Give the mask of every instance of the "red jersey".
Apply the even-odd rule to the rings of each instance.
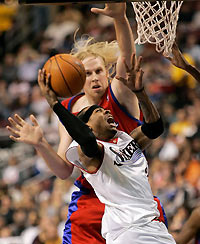
[[[129,133],[137,127],[142,124],[142,122],[133,117],[126,109],[126,108],[121,105],[116,98],[111,88],[111,86],[109,86],[106,91],[99,104],[97,104],[105,109],[106,109],[110,110],[111,114],[112,114],[115,121],[118,125],[117,129],[125,132],[129,134]],[[70,112],[71,110],[73,105],[80,97],[84,95],[84,93],[75,96],[71,98],[65,99],[62,103]],[[141,113],[140,119],[142,120],[142,115]]]

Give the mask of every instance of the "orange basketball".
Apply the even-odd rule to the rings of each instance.
[[[84,85],[86,77],[86,75],[84,67],[81,61],[73,56],[69,54],[58,54],[54,56],[53,56],[45,63],[44,68],[45,69],[47,74],[50,73],[51,75],[51,86],[57,96],[62,97],[69,97],[74,95],[81,91]]]

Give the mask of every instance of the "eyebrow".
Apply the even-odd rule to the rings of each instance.
[[[103,67],[99,66],[96,68],[95,69],[95,70],[99,69],[103,69]],[[90,69],[85,69],[86,72],[92,70]]]

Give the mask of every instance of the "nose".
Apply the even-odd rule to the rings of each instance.
[[[97,75],[96,72],[93,72],[92,75],[92,81],[98,81]]]
[[[103,113],[108,114],[108,113],[111,114],[110,110],[105,110],[105,112]]]

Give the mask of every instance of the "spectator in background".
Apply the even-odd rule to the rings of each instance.
[[[6,82],[8,87],[13,81],[17,80],[18,77],[17,76],[18,68],[17,70],[16,60],[14,54],[10,53],[7,53],[4,58],[4,60],[2,70],[2,77]]]
[[[17,7],[18,9],[16,2],[12,0],[7,0],[4,2],[12,3],[8,6],[4,4],[0,4],[0,61],[3,56],[4,56],[6,49],[5,36],[7,31],[11,29],[13,25],[13,20],[17,13]]]
[[[15,209],[15,210],[13,214],[13,223],[11,224],[12,234],[14,236],[20,236],[23,231],[26,227],[26,225],[27,215],[25,209],[21,207],[22,208],[19,208]]]
[[[198,1],[194,3],[196,4],[194,14],[193,16],[191,26],[195,29],[192,29],[198,31],[200,28],[200,2]]]
[[[16,157],[12,156],[9,158],[8,165],[4,170],[2,176],[3,179],[6,184],[11,186],[15,184],[19,181],[19,171],[17,166],[18,162]]]
[[[4,219],[7,226],[8,225],[9,225],[13,223],[13,214],[14,210],[13,212],[12,198],[8,195],[2,195],[1,197],[0,214]]]
[[[48,110],[49,110],[48,103],[47,103],[45,98],[42,95],[40,89],[37,85],[34,85],[31,90],[31,103],[30,107],[32,112],[35,114],[40,115],[44,115],[45,117]]]
[[[51,39],[53,43],[52,47],[56,49],[61,49],[62,45],[63,46],[65,38],[70,35],[74,33],[80,26],[80,24],[82,20],[82,16],[81,12],[76,9],[65,9],[67,10],[57,13],[57,14],[54,21],[48,26],[44,33],[44,37]]]
[[[26,43],[21,46],[18,52],[17,59],[18,75],[18,79],[25,82],[29,82],[31,86],[35,85],[37,82],[37,72],[38,70],[41,66],[43,62],[43,59],[41,62],[40,56],[41,55],[28,44]]]
[[[198,68],[199,66],[200,68],[200,46],[198,44],[198,36],[194,34],[196,33],[192,33],[188,35],[187,34],[186,41],[184,49],[184,53],[186,53],[191,56],[194,60],[194,61]]]
[[[32,243],[33,244],[59,244],[61,243],[61,239],[58,234],[57,227],[57,221],[52,217],[47,217],[45,216],[40,219],[39,229],[39,233],[36,237]]]
[[[0,79],[0,128],[1,128],[5,127],[6,123],[6,119],[9,115],[10,112],[11,114],[11,107],[12,99],[8,96],[8,92],[7,85],[6,81],[2,79]]]

